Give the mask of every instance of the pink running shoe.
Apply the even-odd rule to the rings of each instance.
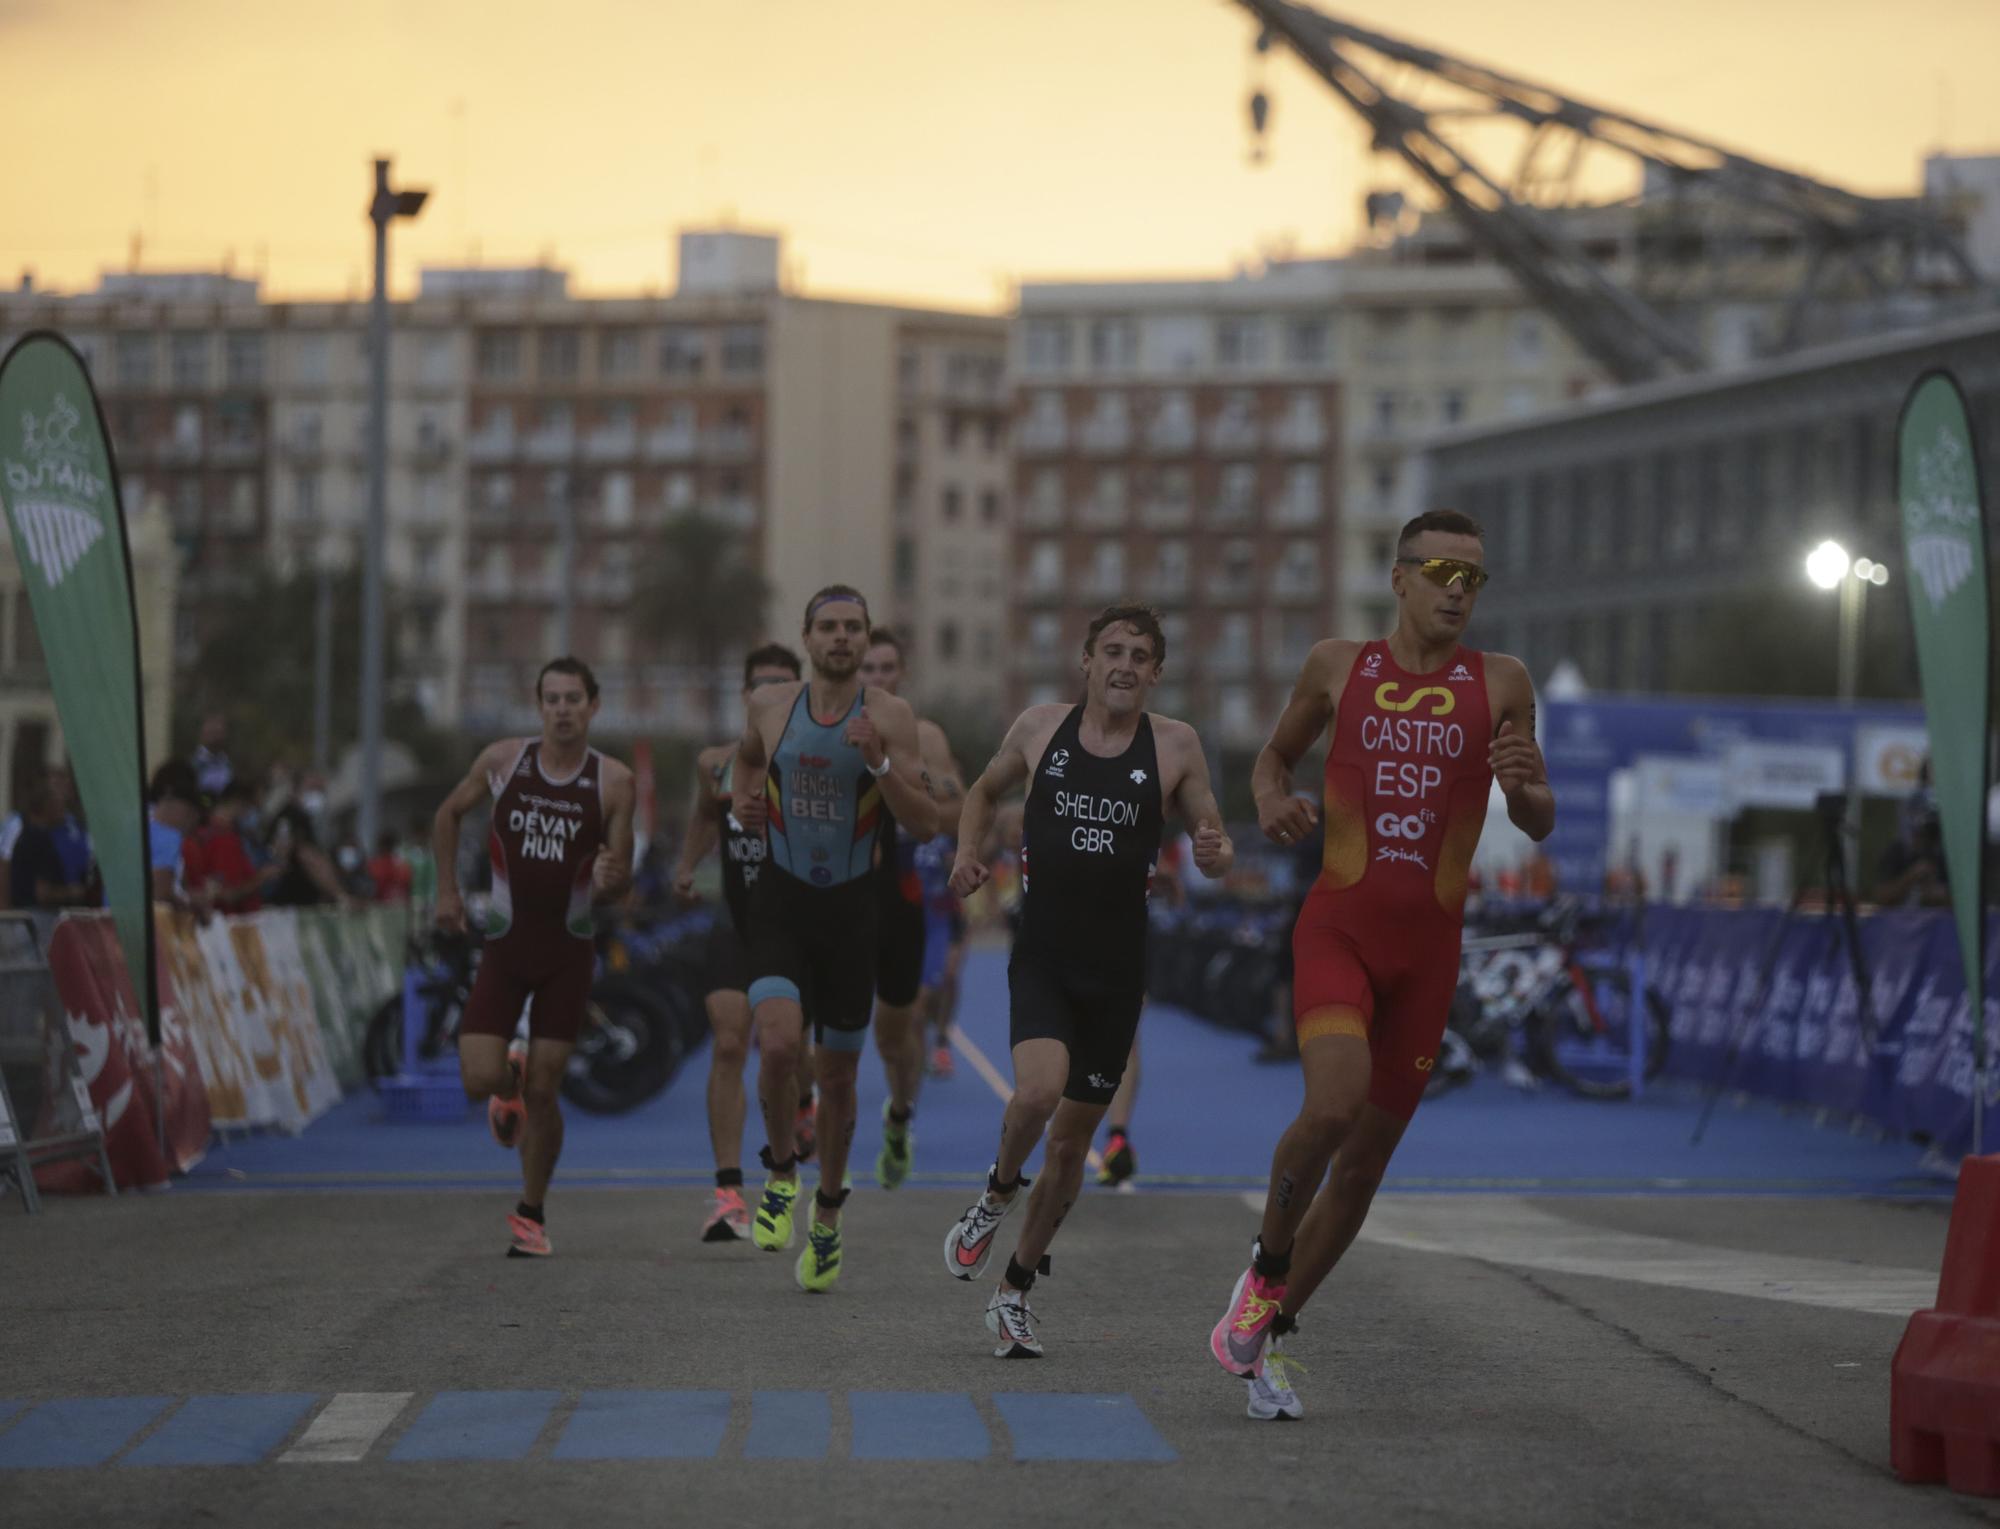
[[[517,1146],[525,1119],[525,1108],[521,1095],[527,1057],[527,1044],[518,1038],[511,1043],[507,1053],[507,1060],[515,1075],[515,1096],[507,1100],[495,1095],[488,1098],[489,1127],[496,1142],[504,1149],[512,1150]]]
[[[1285,1288],[1282,1283],[1268,1282],[1256,1273],[1254,1262],[1236,1282],[1228,1309],[1211,1333],[1211,1354],[1224,1369],[1242,1379],[1259,1374],[1263,1349],[1270,1325],[1278,1313]]]
[[[939,1045],[934,1049],[930,1066],[931,1077],[940,1080],[950,1080],[954,1075],[954,1058],[948,1045]]]
[[[703,1226],[701,1240],[706,1243],[725,1242],[751,1239],[751,1216],[741,1191],[733,1187],[718,1187],[714,1192],[713,1207]]]
[[[543,1225],[517,1213],[511,1213],[506,1217],[512,1240],[507,1256],[511,1258],[524,1257],[546,1257],[552,1255],[552,1247]]]

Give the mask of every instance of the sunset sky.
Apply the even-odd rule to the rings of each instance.
[[[137,230],[146,265],[262,273],[272,296],[338,295],[366,288],[369,159],[389,153],[400,181],[432,188],[431,206],[394,235],[396,282],[407,290],[420,263],[558,261],[587,293],[670,287],[672,229],[721,221],[782,230],[803,289],[996,308],[1015,279],[1223,271],[1274,246],[1329,252],[1355,237],[1361,195],[1389,174],[1367,154],[1359,122],[1289,58],[1268,73],[1275,104],[1270,163],[1248,163],[1252,23],[1227,0],[356,0],[334,7],[269,0],[0,0],[0,118],[12,126],[0,165],[0,277],[76,289],[125,264]],[[2000,4],[1993,0],[1514,0],[1344,0],[1326,10],[1866,191],[1911,191],[1925,151],[2000,152]]]

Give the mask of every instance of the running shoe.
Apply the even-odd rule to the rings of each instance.
[[[929,1070],[932,1078],[939,1080],[950,1080],[954,1074],[954,1059],[949,1045],[940,1043],[933,1051]]]
[[[990,1187],[995,1166],[989,1173],[989,1186],[964,1213],[948,1234],[943,1249],[945,1267],[955,1278],[968,1281],[978,1278],[987,1265],[994,1248],[995,1235],[1001,1223],[1015,1204],[1025,1197],[1028,1180],[1024,1177],[1014,1195],[1004,1201],[997,1198]]]
[[[1000,1341],[994,1350],[994,1357],[1001,1359],[1044,1357],[1044,1351],[1031,1326],[1033,1315],[1024,1292],[996,1289],[985,1312],[986,1326]]]
[[[702,1228],[701,1239],[704,1243],[715,1243],[748,1240],[751,1234],[751,1215],[740,1190],[734,1187],[719,1187],[714,1191],[713,1206]]]
[[[910,1122],[906,1121],[899,1128],[890,1118],[890,1102],[886,1100],[883,1107],[883,1144],[876,1163],[877,1182],[884,1190],[893,1190],[904,1184],[910,1170],[914,1137]]]
[[[816,1102],[801,1104],[795,1117],[794,1137],[795,1141],[794,1149],[797,1157],[801,1162],[811,1159],[814,1155],[816,1147]]]
[[[1121,1187],[1132,1180],[1136,1173],[1136,1156],[1124,1131],[1114,1128],[1109,1137],[1103,1159],[1104,1166],[1098,1177],[1098,1185],[1106,1187]]]
[[[1271,1321],[1276,1317],[1285,1289],[1283,1283],[1269,1282],[1257,1274],[1254,1262],[1236,1282],[1228,1309],[1212,1331],[1210,1347],[1212,1355],[1224,1369],[1245,1379],[1256,1373]]]
[[[1272,1338],[1269,1343],[1258,1373],[1246,1379],[1248,1394],[1247,1414],[1252,1420],[1267,1421],[1301,1420],[1303,1414],[1302,1405],[1291,1385],[1289,1372],[1305,1373],[1307,1367],[1281,1352],[1282,1339]]]
[[[796,1278],[801,1289],[809,1293],[825,1293],[831,1290],[839,1276],[842,1257],[840,1229],[838,1225],[827,1226],[814,1219],[808,1223],[808,1242],[796,1264]]]
[[[800,1191],[800,1182],[796,1179],[785,1180],[774,1177],[767,1180],[754,1217],[753,1241],[758,1248],[768,1251],[788,1250],[794,1239],[794,1206]]]
[[[517,1147],[525,1120],[525,1106],[521,1095],[527,1057],[527,1043],[518,1037],[509,1045],[506,1060],[514,1075],[515,1087],[513,1098],[504,1099],[497,1095],[489,1096],[487,1110],[490,1130],[495,1140],[503,1149],[512,1150]]]
[[[509,1213],[507,1221],[511,1236],[511,1242],[507,1256],[511,1258],[524,1257],[546,1257],[552,1255],[552,1246],[548,1238],[544,1225],[518,1213]]]

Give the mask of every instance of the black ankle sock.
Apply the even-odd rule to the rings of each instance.
[[[517,1214],[540,1225],[545,1224],[544,1209],[540,1206],[530,1206],[526,1201],[519,1201],[517,1205]]]
[[[1269,1330],[1270,1335],[1275,1338],[1287,1336],[1296,1330],[1298,1325],[1297,1318],[1280,1312],[1272,1321]]]
[[[1130,1138],[1129,1133],[1124,1127],[1112,1126],[1109,1131],[1107,1141],[1114,1147],[1119,1144],[1130,1145]]]
[[[989,1170],[987,1185],[988,1190],[995,1193],[1014,1194],[1032,1182],[1025,1174],[1018,1174],[1011,1183],[1003,1183],[997,1179],[997,1168]]]
[[[1255,1249],[1253,1265],[1260,1278],[1274,1282],[1283,1280],[1288,1276],[1292,1255],[1290,1247],[1280,1254],[1269,1253],[1258,1238]]]
[[[843,1208],[851,1192],[851,1188],[844,1187],[837,1196],[829,1196],[824,1189],[815,1189],[815,1201],[821,1209],[832,1211],[837,1211]]]
[[[796,1152],[783,1161],[775,1159],[768,1144],[760,1150],[760,1161],[772,1174],[789,1175],[795,1171],[798,1163]]]
[[[813,1109],[815,1102],[815,1095],[813,1091],[807,1090],[799,1096],[798,1107],[800,1111],[807,1111]]]
[[[1037,1276],[1035,1271],[1023,1269],[1011,1254],[1004,1279],[1006,1285],[1025,1294],[1032,1289]]]
[[[715,1174],[715,1181],[718,1188],[741,1188],[744,1182],[743,1171],[739,1168],[718,1169]]]
[[[899,1112],[892,1104],[887,1113],[887,1119],[891,1124],[906,1126],[914,1118],[914,1107],[907,1108]]]

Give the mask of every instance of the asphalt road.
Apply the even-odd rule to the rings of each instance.
[[[786,1258],[694,1242],[698,1190],[561,1190],[550,1201],[556,1258],[504,1259],[504,1194],[435,1191],[177,1195],[57,1203],[32,1223],[0,1206],[0,1397],[30,1404],[98,1398],[84,1409],[0,1405],[0,1520],[12,1525],[149,1525],[805,1523],[1245,1524],[1268,1512],[1350,1524],[1907,1526],[2000,1522],[2000,1506],[1898,1484],[1888,1472],[1888,1373],[1906,1302],[1921,1304],[1943,1253],[1945,1204],[1833,1198],[1394,1196],[1309,1314],[1293,1351],[1305,1364],[1303,1422],[1256,1425],[1205,1346],[1255,1226],[1241,1193],[1088,1194],[1057,1243],[1054,1273],[1035,1292],[1047,1359],[997,1363],[982,1321],[986,1289],[949,1280],[937,1252],[964,1191],[860,1192],[849,1207],[847,1270],[832,1296],[802,1295]],[[92,1466],[48,1466],[72,1448],[104,1456]],[[153,1464],[221,1453],[243,1464]]]

